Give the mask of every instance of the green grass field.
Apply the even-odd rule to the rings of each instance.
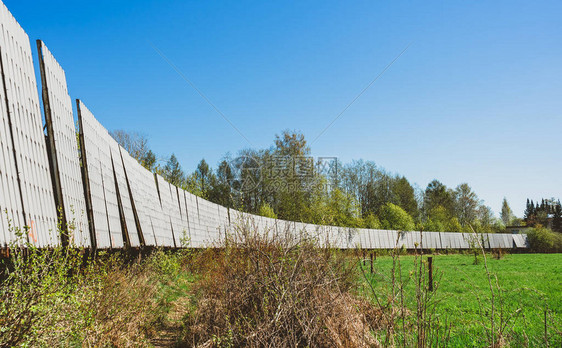
[[[511,254],[498,260],[488,256],[487,261],[490,274],[497,276],[497,282],[492,276],[493,286],[496,291],[496,328],[499,324],[501,314],[507,324],[503,334],[512,347],[526,346],[535,347],[546,347],[545,332],[545,310],[547,318],[547,332],[549,345],[559,347],[562,341],[562,254]],[[450,326],[450,338],[448,346],[459,347],[486,346],[486,327],[490,328],[491,300],[491,293],[482,255],[479,256],[479,263],[474,265],[474,255],[458,255],[433,255],[434,270],[437,286],[433,300],[435,301],[435,315],[443,329]],[[391,257],[378,257],[374,264],[374,276],[368,276],[379,295],[388,295],[390,278],[393,261]],[[405,281],[405,302],[408,309],[416,311],[415,282],[412,276],[414,265],[414,256],[400,256],[402,276]]]

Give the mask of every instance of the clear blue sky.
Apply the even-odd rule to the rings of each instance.
[[[33,40],[42,38],[66,70],[71,98],[81,98],[108,129],[123,129],[142,132],[149,137],[151,147],[160,155],[175,153],[186,171],[192,171],[201,158],[215,165],[226,152],[235,153],[249,144],[150,47],[153,42],[245,135],[256,148],[270,147],[275,134],[286,128],[301,130],[310,141],[409,44],[413,44],[380,79],[371,86],[312,147],[315,156],[336,156],[345,162],[355,159],[371,160],[390,171],[400,173],[423,188],[435,177],[451,187],[466,181],[497,213],[505,195],[516,213],[521,216],[526,198],[562,197],[562,5],[557,1],[446,2],[320,1],[135,1],[45,1],[3,0]]]

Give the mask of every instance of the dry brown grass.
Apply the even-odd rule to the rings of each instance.
[[[98,287],[89,293],[93,294],[89,299],[83,298],[85,311],[91,314],[91,323],[85,331],[82,342],[84,346],[97,347],[104,346],[127,347],[146,346],[147,342],[146,338],[152,329],[150,325],[156,317],[157,305],[155,301],[156,285],[153,274],[143,267],[136,266],[132,268],[114,269],[103,276],[103,280],[95,286]]]
[[[378,326],[381,316],[377,308],[365,299],[353,294],[359,278],[355,261],[342,253],[326,248],[319,248],[305,238],[279,238],[258,236],[242,229],[228,240],[226,248],[209,250],[198,255],[194,262],[202,277],[195,287],[197,297],[195,310],[184,318],[183,343],[190,346],[215,347],[371,347],[379,345],[372,333]]]

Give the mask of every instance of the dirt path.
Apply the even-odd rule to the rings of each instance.
[[[157,333],[151,341],[154,348],[159,348],[182,347],[182,346],[179,342],[181,331],[181,323],[183,316],[186,312],[186,308],[187,298],[180,297],[175,301],[171,303],[171,308],[165,319],[165,325],[157,330]]]

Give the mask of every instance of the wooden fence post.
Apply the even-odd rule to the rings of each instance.
[[[429,277],[429,291],[433,291],[433,259],[432,257],[428,257],[428,261]]]

